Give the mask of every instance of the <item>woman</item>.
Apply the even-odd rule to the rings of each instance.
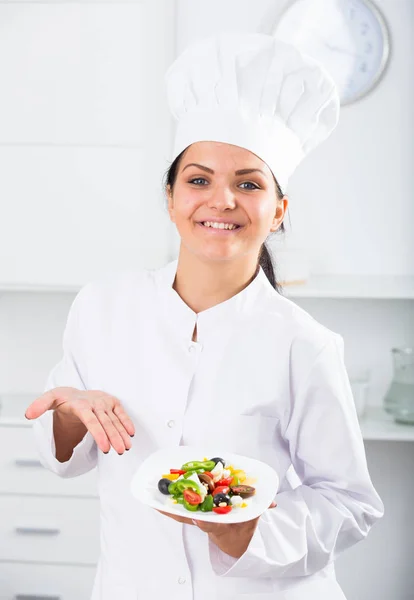
[[[338,119],[338,97],[331,79],[315,62],[267,35],[224,34],[192,46],[176,60],[166,75],[170,108],[178,121],[173,162],[166,177],[169,214],[181,238],[179,258],[161,269],[124,273],[89,283],[80,291],[71,307],[64,336],[64,356],[49,376],[45,393],[28,407],[26,416],[33,420],[43,464],[65,478],[75,476],[98,466],[101,504],[101,554],[92,600],[134,600],[142,598],[230,599],[337,600],[345,598],[335,578],[334,561],[337,555],[366,536],[373,523],[382,516],[383,506],[370,480],[359,427],[344,363],[342,338],[278,293],[265,242],[268,235],[282,227],[288,202],[283,193],[289,177],[307,152],[332,133]],[[233,451],[264,460],[278,472],[281,485],[272,504],[259,519],[238,525],[209,524],[169,517],[135,502],[128,486],[137,467],[152,451],[175,444],[221,446],[225,443]],[[288,470],[295,469],[300,483],[291,486]]]

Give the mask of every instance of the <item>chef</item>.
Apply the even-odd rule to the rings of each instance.
[[[75,477],[97,467],[101,508],[101,551],[92,600],[213,600],[337,600],[345,598],[335,578],[334,559],[366,536],[384,508],[371,482],[344,359],[343,338],[319,323],[280,293],[265,242],[270,234],[282,228],[289,200],[285,194],[289,178],[306,154],[328,137],[338,123],[339,99],[333,82],[321,66],[292,47],[266,35],[227,33],[202,40],[179,55],[166,74],[168,100],[177,124],[173,159],[165,180],[169,214],[181,239],[178,259],[156,270],[126,270],[91,281],[81,289],[70,308],[63,339],[63,357],[50,373],[44,393],[27,408],[26,417],[32,419],[42,463],[61,477]],[[281,480],[273,502],[259,518],[240,525],[207,524],[190,519],[173,518],[135,501],[129,488],[138,465],[155,450],[181,445],[222,446],[263,461],[273,467]]]

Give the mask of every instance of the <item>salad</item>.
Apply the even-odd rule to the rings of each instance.
[[[246,500],[254,495],[256,491],[254,487],[250,485],[253,481],[247,478],[246,473],[240,469],[236,469],[231,465],[226,465],[224,458],[216,457],[209,460],[205,458],[201,461],[191,461],[182,465],[180,469],[170,469],[170,474],[163,474],[158,483],[158,489],[162,494],[170,496],[173,502],[180,504],[189,511],[194,512],[198,510],[205,512],[213,511],[218,514],[227,514],[235,508],[244,508],[248,506]]]

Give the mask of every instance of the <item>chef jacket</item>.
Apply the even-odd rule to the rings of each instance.
[[[136,431],[130,451],[119,456],[113,448],[105,456],[88,432],[66,463],[56,461],[53,434],[53,410],[34,421],[35,436],[43,464],[62,477],[75,477],[97,467],[100,500],[101,548],[92,600],[128,600],[165,598],[172,600],[241,600],[337,600],[345,598],[335,578],[334,560],[340,553],[366,537],[373,523],[383,515],[383,505],[370,480],[362,439],[343,356],[343,340],[273,288],[262,269],[245,289],[231,298],[196,315],[172,288],[177,268],[176,260],[157,270],[127,270],[109,274],[85,284],[71,305],[63,337],[63,357],[48,376],[45,391],[62,385],[85,390],[101,390],[118,398],[135,424]],[[129,488],[133,475],[143,460],[157,449],[180,445],[223,447],[224,442],[231,451],[267,462],[277,473],[281,483],[274,496],[278,507],[265,510],[246,552],[238,560],[224,553],[197,526],[181,524],[134,499]],[[191,341],[197,324],[197,342]]]

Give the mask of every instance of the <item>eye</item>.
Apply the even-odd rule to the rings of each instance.
[[[206,179],[202,178],[196,178],[189,181],[189,183],[191,183],[195,185],[199,185],[200,184],[196,183],[201,181],[207,183],[208,183]],[[201,184],[204,185],[204,184],[205,183]]]
[[[250,185],[255,187],[245,188],[243,189],[247,189],[249,190],[256,189],[260,189],[257,185],[252,182],[244,182],[241,184],[239,185]]]

